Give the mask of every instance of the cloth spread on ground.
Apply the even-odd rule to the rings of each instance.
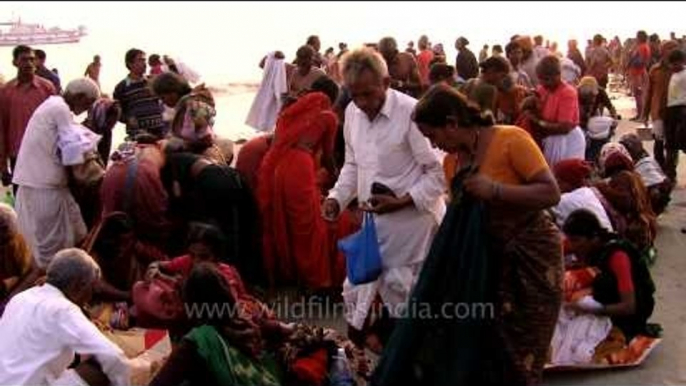
[[[628,342],[621,330],[613,326],[610,318],[588,314],[577,314],[563,309],[560,313],[551,345],[552,356],[546,365],[546,369],[561,369],[578,370],[636,366],[643,362],[650,352],[660,343],[661,339],[640,335]],[[574,302],[592,293],[592,285],[599,272],[596,268],[584,268],[565,271],[565,301]]]

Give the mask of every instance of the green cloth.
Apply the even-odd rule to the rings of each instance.
[[[276,386],[281,384],[278,375],[277,364],[271,357],[265,356],[258,361],[251,359],[233,347],[229,346],[213,326],[203,325],[192,330],[185,338],[195,343],[198,348],[198,353],[206,362],[218,384],[228,386],[256,385],[267,386]]]

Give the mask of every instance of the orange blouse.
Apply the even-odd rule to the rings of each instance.
[[[479,171],[497,182],[508,184],[521,185],[532,179],[538,173],[549,168],[542,153],[528,132],[516,126],[496,126],[494,134]],[[454,154],[447,154],[443,162],[445,177],[449,187],[452,179],[461,166],[459,157]]]
[[[548,168],[545,158],[533,139],[525,130],[515,126],[497,126],[481,165],[479,171],[495,181],[506,184],[521,185],[531,180],[535,175]]]

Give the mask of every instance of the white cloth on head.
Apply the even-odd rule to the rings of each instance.
[[[72,362],[76,353],[94,356],[113,385],[128,385],[130,381],[128,361],[121,349],[105,337],[84,314],[79,307],[66,298],[59,289],[49,284],[44,285],[21,292],[10,300],[0,321],[0,385],[36,385],[65,384],[55,381],[71,377],[64,373]]]
[[[37,266],[41,268],[45,268],[57,252],[63,249],[74,247],[86,237],[87,231],[80,209],[67,187],[61,188],[44,189],[27,186],[19,186],[16,199],[15,206],[18,218],[18,227],[21,234],[26,238]]]
[[[346,110],[344,136],[346,145],[345,162],[334,188],[330,191],[329,198],[335,199],[343,209],[356,197],[360,203],[368,201],[371,195],[371,186],[375,181],[390,187],[399,198],[409,193],[415,205],[392,213],[375,216],[375,220],[383,267],[382,275],[376,283],[364,285],[370,288],[375,285],[384,302],[393,312],[406,301],[423,261],[426,257],[435,233],[445,213],[445,204],[442,197],[446,187],[441,161],[426,138],[421,133],[410,118],[417,100],[394,90],[387,90],[385,102],[378,115],[372,120],[352,102]],[[375,292],[361,291],[372,297],[357,297],[355,302],[349,302],[345,305],[359,310],[358,304],[371,304]],[[357,315],[364,320],[366,309]]]
[[[659,164],[655,160],[652,156],[647,156],[637,161],[635,165],[635,171],[640,175],[643,182],[646,187],[650,187],[657,184],[664,182],[667,178]]]
[[[606,339],[612,327],[612,323],[609,317],[589,314],[576,314],[575,312],[562,308],[560,311],[551,343],[551,349],[552,353],[550,363],[556,365],[572,365],[587,364],[591,363],[597,345]]]
[[[273,131],[279,113],[282,107],[282,95],[288,92],[288,82],[286,72],[286,68],[284,60],[275,58],[275,52],[271,52],[267,57],[264,67],[263,78],[246,119],[246,124],[260,131],[264,132]]]
[[[585,159],[586,143],[585,136],[581,128],[577,126],[568,133],[560,135],[552,135],[548,136],[543,139],[543,149],[545,158],[551,168],[552,167],[559,162],[568,159]]]
[[[63,165],[68,166],[78,165],[83,163],[85,159],[83,154],[93,151],[97,151],[97,145],[102,137],[81,125],[73,124],[66,130],[58,131],[57,145],[60,150],[61,160]]]
[[[585,209],[590,211],[596,215],[602,227],[610,231],[614,231],[611,221],[602,204],[591,188],[583,187],[570,192],[561,194],[560,202],[556,206],[551,208],[556,220],[557,225],[561,228],[569,215],[573,212],[580,209]]]

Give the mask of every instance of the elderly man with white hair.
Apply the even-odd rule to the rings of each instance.
[[[365,209],[375,213],[375,221],[383,267],[383,271],[377,281],[368,284],[352,285],[348,280],[343,284],[348,322],[360,339],[365,336],[374,350],[380,351],[379,345],[385,338],[377,333],[363,330],[375,297],[379,294],[391,318],[398,318],[415,282],[439,225],[445,213],[445,206],[442,196],[446,187],[442,165],[428,140],[423,136],[411,118],[416,102],[414,98],[389,88],[390,80],[387,67],[381,55],[369,49],[359,49],[348,54],[343,59],[342,72],[353,102],[346,108],[344,134],[346,147],[345,162],[337,182],[322,207],[325,218],[334,219],[356,197]],[[379,328],[382,335],[390,334],[390,328]]]
[[[0,385],[69,385],[76,386],[105,383],[113,385],[130,385],[130,363],[121,349],[105,337],[79,308],[89,301],[95,283],[100,275],[100,269],[91,256],[79,249],[72,248],[61,251],[55,255],[47,269],[46,283],[17,294],[7,305],[5,313],[0,322]],[[93,358],[83,361],[73,369],[67,369],[73,361],[75,353]]]
[[[89,109],[100,95],[100,90],[95,82],[87,78],[81,78],[68,83],[63,96],[51,96],[36,109],[28,123],[20,148],[14,175],[13,183],[19,186],[16,201],[16,208],[19,219],[19,230],[26,237],[38,267],[44,269],[55,254],[62,249],[76,246],[86,235],[87,231],[79,208],[68,188],[68,166],[82,165],[89,160],[83,155],[96,148],[98,137],[74,121],[74,115],[78,115]]]

